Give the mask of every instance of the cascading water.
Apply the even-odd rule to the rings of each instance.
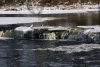
[[[3,31],[0,31],[0,37],[2,37],[4,33]]]
[[[14,37],[13,30],[6,30],[4,31],[0,31],[0,37],[13,37],[13,35]]]

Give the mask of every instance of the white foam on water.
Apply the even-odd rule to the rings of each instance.
[[[36,50],[42,51],[40,50],[44,51],[48,50],[53,51],[65,51],[66,53],[70,53],[77,52],[86,51],[86,52],[90,51],[94,49],[100,49],[100,45],[98,44],[81,44],[79,45],[70,45],[64,46],[60,46],[53,48],[43,48],[33,49],[29,49],[27,50],[38,51]],[[15,49],[21,51],[24,49]]]

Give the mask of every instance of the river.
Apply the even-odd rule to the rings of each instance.
[[[62,46],[60,47],[65,46],[70,46],[67,44],[60,44],[53,42],[42,41],[26,40],[11,40],[13,39],[2,40],[1,38],[0,43],[0,67],[100,67],[100,49],[96,49],[98,48],[91,50],[87,51],[75,52],[69,52],[69,53],[65,51],[61,50],[57,51],[49,50],[49,48],[51,49],[55,49],[57,47]],[[53,15],[39,15],[39,17],[57,17],[61,18],[62,19],[49,21],[38,23],[34,23],[35,26],[38,26],[42,24],[45,26],[49,25],[52,26],[69,26],[86,25],[100,25],[100,21],[99,16],[100,14],[97,12],[92,12],[87,13],[82,13],[74,14],[76,13],[70,14]],[[10,17],[13,16],[21,17],[25,16],[29,17],[30,15],[3,15],[1,16],[0,14],[1,17],[6,16]],[[32,14],[31,16],[33,17],[33,15]],[[34,16],[38,16],[36,15],[34,15]],[[41,20],[43,18],[39,19]],[[77,44],[80,45],[82,44]],[[66,49],[68,48],[63,48]]]
[[[49,42],[41,41],[25,40],[11,40],[7,39],[9,40],[0,40],[0,67],[99,67],[100,65],[100,49],[94,49],[89,51],[73,52],[69,52],[69,53],[60,49],[59,51],[49,50],[50,47],[51,48],[55,48],[59,46],[68,46],[67,44],[65,45],[62,44],[58,45],[52,42],[53,43]],[[63,49],[68,49],[66,48],[65,48]],[[48,49],[46,49],[47,47]]]

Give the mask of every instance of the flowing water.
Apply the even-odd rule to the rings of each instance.
[[[58,51],[48,50],[48,48],[54,49],[59,46],[62,46],[63,44],[59,44],[51,41],[52,42],[42,41],[25,40],[14,40],[10,39],[4,40],[5,39],[0,39],[0,67],[100,67],[100,49],[94,49],[89,51],[75,52],[69,53],[65,51],[61,50],[62,51]],[[46,23],[47,22],[41,23],[43,22],[39,23],[34,23],[35,26],[43,24],[43,25],[58,26],[68,26],[85,25],[100,25],[99,13],[97,12],[91,12],[87,13],[71,14],[54,15],[41,15],[38,17],[43,17],[47,16],[54,17],[58,17],[62,19],[57,20],[49,21]],[[34,16],[32,15],[2,15],[2,17],[5,16],[19,16],[17,17],[24,16]],[[68,46],[68,44],[64,44],[65,45],[63,46]],[[33,15],[36,16],[38,15]],[[63,48],[66,49],[68,48]],[[7,34],[6,32],[5,34]],[[79,45],[81,45],[80,43]]]
[[[61,51],[57,51],[49,50],[50,47],[51,49],[59,46],[53,42],[38,41],[28,40],[12,40],[8,39],[10,40],[0,40],[0,67],[99,67],[100,65],[100,49],[94,49],[90,51],[75,52],[69,53],[65,51],[62,51],[63,49]],[[61,47],[64,44],[60,44]],[[69,45],[64,45],[67,46]],[[68,48],[63,48],[66,49]],[[46,49],[47,47],[48,49]]]

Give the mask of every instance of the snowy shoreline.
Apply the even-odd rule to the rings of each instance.
[[[12,6],[3,6],[0,10],[0,14],[59,14],[72,13],[83,13],[87,12],[100,11],[99,6],[98,4],[94,5],[68,5],[70,6],[66,5],[58,5],[49,7],[35,6],[29,6],[23,5],[18,7]]]
[[[33,10],[35,11],[32,13],[32,12],[28,10],[16,11],[0,11],[0,14],[60,14],[71,13],[82,13],[91,12],[98,11],[96,12],[100,11],[100,9],[80,9],[78,10],[75,9],[71,10],[42,10],[41,12],[37,10]]]

